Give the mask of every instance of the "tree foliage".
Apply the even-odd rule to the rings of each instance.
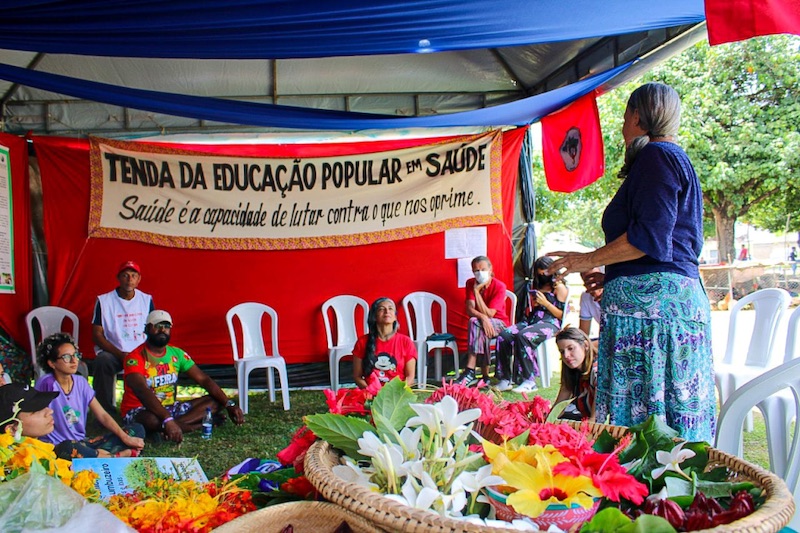
[[[679,142],[687,151],[696,169],[703,188],[707,217],[714,220],[721,255],[735,257],[733,226],[738,217],[768,230],[783,231],[787,225],[791,231],[800,231],[800,193],[797,188],[800,161],[800,38],[776,35],[713,47],[704,42],[697,44],[635,81],[624,85],[598,99],[606,152],[606,174],[597,183],[565,198],[545,190],[545,184],[537,188],[537,213],[563,220],[572,219],[568,225],[586,245],[595,245],[602,210],[618,185],[615,175],[622,162],[622,141],[620,130],[626,100],[633,88],[646,81],[660,81],[673,86],[682,98],[683,110]],[[577,215],[564,217],[559,213],[543,209],[548,204],[566,208]]]

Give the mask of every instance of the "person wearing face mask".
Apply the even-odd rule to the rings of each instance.
[[[561,328],[568,291],[562,282],[554,280],[553,276],[544,273],[554,260],[549,257],[540,257],[534,263],[535,278],[531,294],[530,310],[524,320],[501,331],[499,335],[500,341],[497,351],[497,374],[503,378],[495,388],[501,391],[511,389],[510,378],[512,374],[511,355],[515,355],[516,364],[522,383],[512,390],[519,393],[533,392],[538,389],[535,379],[540,373],[536,356],[536,350],[541,343],[555,335]]]
[[[488,382],[489,352],[490,340],[498,336],[499,332],[507,327],[508,319],[506,312],[506,286],[502,281],[495,279],[491,262],[487,256],[477,256],[471,262],[474,278],[466,281],[466,313],[469,318],[468,331],[468,346],[466,367],[454,382],[468,387],[476,382],[475,369],[480,359],[483,380]]]
[[[146,341],[128,354],[125,360],[125,389],[121,406],[123,419],[126,424],[137,422],[143,425],[149,434],[163,434],[164,438],[178,443],[182,442],[184,433],[200,429],[207,408],[211,408],[215,422],[219,424],[224,421],[224,411],[236,425],[244,424],[243,413],[233,400],[229,399],[216,383],[205,373],[197,367],[189,355],[179,348],[169,345],[173,323],[170,313],[162,310],[154,310],[147,316],[145,330]],[[176,399],[178,376],[183,373],[207,391],[208,395],[186,401]]]

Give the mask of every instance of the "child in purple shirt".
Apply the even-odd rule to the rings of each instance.
[[[64,333],[56,333],[44,339],[37,348],[39,366],[47,373],[37,381],[35,388],[40,391],[57,392],[58,396],[51,402],[50,407],[53,411],[54,429],[50,434],[41,437],[41,440],[55,444],[55,454],[62,459],[105,457],[136,457],[144,445],[144,428],[139,424],[132,424],[123,428],[103,409],[85,378],[76,373],[81,357],[71,336]],[[88,410],[91,410],[98,422],[111,433],[90,439],[86,439],[86,426]]]

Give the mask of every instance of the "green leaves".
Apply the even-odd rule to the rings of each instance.
[[[580,533],[676,533],[675,528],[670,525],[668,521],[660,517],[651,515],[641,515],[633,522],[618,509],[611,507],[598,512],[591,521],[584,524],[581,528]]]
[[[306,417],[306,425],[320,438],[327,441],[333,446],[341,450],[347,455],[353,458],[365,458],[358,451],[359,447],[357,441],[365,431],[375,431],[374,427],[364,419],[329,413],[310,415]]]
[[[305,419],[307,427],[320,438],[327,441],[353,459],[364,458],[358,451],[359,447],[357,441],[365,431],[376,433],[382,438],[388,437],[391,442],[399,442],[398,432],[404,427],[405,423],[415,412],[408,406],[417,399],[404,382],[398,379],[394,379],[382,387],[372,402],[371,409],[375,426],[361,418],[329,413],[309,415]]]
[[[383,386],[378,393],[372,403],[372,412],[378,434],[382,436],[386,434],[394,435],[402,429],[405,423],[410,417],[414,416],[414,411],[408,406],[417,399],[413,393],[400,379],[395,379]]]

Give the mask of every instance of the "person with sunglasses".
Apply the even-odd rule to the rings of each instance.
[[[123,418],[126,423],[139,422],[144,426],[148,434],[156,440],[163,438],[178,443],[182,442],[184,433],[200,429],[207,409],[211,409],[216,426],[223,423],[226,415],[237,425],[244,424],[244,415],[235,402],[227,396],[211,377],[201,370],[184,350],[169,344],[173,327],[172,316],[165,310],[154,310],[147,316],[145,328],[145,342],[128,354],[125,360],[125,386],[121,407]],[[207,395],[185,401],[177,400],[177,380],[182,373],[207,391]]]
[[[99,402],[87,380],[77,372],[81,356],[72,337],[65,333],[57,333],[44,338],[37,348],[38,363],[45,373],[36,383],[35,390],[58,393],[49,405],[53,412],[54,430],[40,439],[53,444],[58,457],[68,460],[79,458],[136,457],[144,446],[145,429],[141,424],[131,424],[121,427]],[[92,412],[95,418],[110,433],[92,438],[87,438],[86,431],[88,411]]]

